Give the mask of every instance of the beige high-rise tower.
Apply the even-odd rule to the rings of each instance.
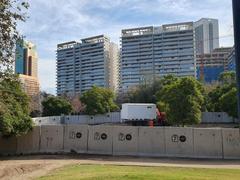
[[[19,74],[19,78],[22,84],[23,89],[30,98],[31,100],[30,105],[31,111],[36,110],[40,110],[40,106],[39,97],[40,90],[38,78],[38,58],[37,54],[36,47],[33,43],[25,41],[21,38],[17,43],[16,47],[15,66],[15,74]]]

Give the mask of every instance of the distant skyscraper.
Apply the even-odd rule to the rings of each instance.
[[[22,39],[20,39],[17,43],[16,48],[16,52],[15,67],[15,71],[17,74],[21,74],[36,77],[37,79],[38,70],[37,72],[38,66],[38,59],[37,54],[36,47],[33,43],[25,41]]]
[[[120,68],[121,77],[120,81],[121,83],[121,87],[123,91],[142,83],[147,83],[151,82],[156,77],[162,77],[166,75],[171,74],[178,76],[191,76],[196,77],[196,61],[195,46],[194,31],[193,22],[187,22],[185,23],[180,23],[167,25],[163,25],[159,27],[143,27],[131,29],[126,29],[122,30],[121,45],[122,43],[121,60],[121,70]]]
[[[203,18],[198,21],[194,23],[195,30],[196,48],[196,53],[199,54],[211,53],[215,48],[219,48],[219,28],[218,21],[217,19]]]
[[[39,94],[40,90],[38,78],[38,58],[37,54],[36,47],[33,43],[21,39],[17,42],[16,46],[15,63],[15,74],[19,74],[19,78],[22,85],[23,89],[30,98],[31,99],[30,106],[31,111],[38,110],[40,110],[40,103]]]
[[[118,48],[115,44],[110,42],[110,39],[103,35],[92,37],[83,39],[79,42],[74,41],[58,44],[57,49],[57,94],[61,95],[65,93],[70,94],[82,93],[89,89],[94,85],[109,88],[116,91],[118,87],[118,81],[119,52]]]

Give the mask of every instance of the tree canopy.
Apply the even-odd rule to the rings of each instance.
[[[14,50],[16,41],[20,38],[17,28],[17,21],[25,21],[26,15],[25,11],[28,7],[28,3],[24,1],[8,0],[1,0],[0,3],[0,135],[6,136],[17,135],[23,134],[28,132],[32,127],[32,121],[29,115],[29,100],[27,96],[23,91],[20,83],[18,79],[11,70],[13,64],[14,58]]]
[[[175,125],[180,125],[184,126],[185,125],[196,124],[200,122],[201,118],[201,109],[204,102],[204,97],[202,93],[202,86],[200,82],[191,77],[185,77],[183,78],[178,78],[163,86],[163,88],[158,91],[157,95],[158,101],[159,99],[158,105],[159,106],[161,111],[165,111],[167,115],[168,124],[169,123]]]
[[[29,100],[27,96],[23,91],[20,83],[17,77],[13,75],[11,76],[12,77],[8,76],[10,78],[0,78],[0,129],[0,133],[4,136],[19,135],[27,133],[28,131],[32,129],[32,121],[30,117],[29,116]]]
[[[221,73],[219,77],[219,82],[223,84],[236,84],[236,73],[233,71],[228,71]]]
[[[108,112],[117,110],[118,108],[114,101],[115,97],[113,92],[110,90],[106,88],[104,88],[93,86],[92,88],[84,93],[83,94],[80,98],[81,102],[86,105],[85,110],[85,112],[90,115],[103,114],[107,113]]]
[[[42,115],[45,116],[56,116],[63,115],[61,114],[67,115],[71,113],[73,109],[71,105],[68,101],[61,97],[49,96],[42,102],[43,110]]]
[[[219,77],[219,80],[220,84],[214,89],[209,92],[207,98],[207,103],[206,101],[207,106],[207,110],[213,112],[225,112],[229,114],[231,116],[236,118],[238,117],[237,112],[237,91],[236,80],[236,76],[235,72],[229,71],[231,72],[226,72],[222,73]]]
[[[72,94],[65,93],[60,96],[62,97],[68,101],[71,105],[73,109],[72,114],[79,114],[84,112],[84,108],[85,108],[82,102],[81,103],[79,96],[80,98],[80,93]]]
[[[227,112],[229,116],[235,117],[236,118],[238,117],[237,104],[237,88],[233,87],[233,88],[224,94],[220,97],[219,102],[221,108],[223,112]]]
[[[128,94],[127,102],[136,103],[157,103],[156,93],[166,85],[170,84],[178,79],[176,77],[172,75],[168,75],[161,78],[157,78],[152,82],[154,83],[142,84],[141,84],[134,89],[130,90],[130,92],[128,92],[129,96]]]
[[[17,22],[20,21],[25,21],[26,19],[26,14],[25,10],[29,7],[29,5],[26,1],[18,0],[1,0],[0,3],[0,34],[0,62],[1,66],[0,67],[0,71],[2,70],[1,68],[8,68],[13,65],[12,64],[14,59],[13,58],[15,44],[16,42],[19,38],[19,34],[17,28]]]

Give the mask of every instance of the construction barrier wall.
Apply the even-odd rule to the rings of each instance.
[[[40,149],[40,126],[35,126],[32,131],[31,130],[28,134],[17,137],[17,154],[30,154],[39,153]]]
[[[87,115],[70,115],[56,116],[42,117],[32,118],[32,119],[36,126],[37,125],[55,125],[60,124],[79,124],[92,125],[96,124],[113,123],[120,123],[121,121],[120,112],[112,112],[102,115],[97,115],[93,116]]]
[[[112,154],[113,144],[113,126],[110,126],[98,125],[96,126],[89,126],[88,129],[88,153],[91,154]]]
[[[222,128],[223,144],[223,151],[224,159],[240,159],[240,129],[230,129],[224,128],[223,130]]]
[[[0,155],[12,155],[16,154],[17,150],[17,138],[15,137],[0,137]]]
[[[201,123],[234,123],[235,121],[237,122],[237,120],[233,119],[235,118],[229,116],[226,112],[202,112],[201,121]]]
[[[86,115],[76,116],[78,115],[74,116],[73,115],[69,116],[66,116],[62,117],[64,120],[64,124],[83,124],[87,125],[88,124],[90,120],[90,116]]]
[[[195,157],[202,158],[223,158],[222,137],[221,129],[211,128],[212,129],[206,128],[195,128],[194,131],[194,149]]]
[[[155,127],[151,128],[147,127],[139,127],[139,137],[138,149],[139,155],[144,156],[165,156],[166,152],[165,139],[165,128],[163,127]]]
[[[138,155],[138,127],[130,126],[114,126],[113,131],[113,155]]]
[[[87,124],[91,125],[95,124],[114,123],[120,123],[121,121],[121,116],[120,112],[112,112],[102,115],[97,115],[93,116],[87,115],[70,115],[56,116],[42,117],[32,118],[36,125],[63,124]],[[201,123],[211,124],[212,123],[222,124],[223,123],[234,123],[238,122],[237,119],[231,118],[233,117],[228,116],[228,114],[224,112],[202,112],[201,119]]]
[[[166,127],[165,130],[166,156],[181,157],[192,157],[194,156],[193,145],[193,128],[186,128]]]
[[[236,159],[240,159],[240,129],[222,128],[191,128],[169,127],[147,127],[125,126],[97,125],[43,125],[41,126],[36,126],[32,131],[25,135],[18,137],[9,137],[11,138],[0,137],[0,155],[26,154],[41,153],[80,153],[95,154],[118,155],[151,156],[156,157],[175,157],[198,158]]]
[[[42,127],[41,125],[41,130],[40,147],[40,152],[47,153],[54,153],[63,152],[63,136],[64,138],[63,134],[64,126],[60,125],[43,125]]]
[[[63,117],[59,116],[50,116],[48,117],[42,117],[32,118],[32,119],[36,126],[37,125],[57,125],[62,123],[61,118]]]
[[[64,127],[64,151],[67,152],[85,153],[87,152],[88,132],[88,126],[86,125],[68,125]]]

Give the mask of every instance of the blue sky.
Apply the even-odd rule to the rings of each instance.
[[[29,18],[27,22],[19,24],[20,32],[25,35],[27,40],[31,41],[37,45],[39,60],[39,77],[41,85],[41,89],[51,93],[55,94],[56,90],[56,47],[58,43],[74,40],[79,40],[86,37],[102,34],[106,34],[115,42],[119,44],[119,40],[121,29],[142,26],[156,25],[157,26],[167,23],[174,23],[186,21],[195,21],[203,17],[215,18],[219,19],[220,31],[220,46],[232,46],[233,42],[232,11],[231,0],[144,0],[44,0],[29,0],[30,6],[28,13]]]

